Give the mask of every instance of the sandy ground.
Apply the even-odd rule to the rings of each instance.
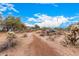
[[[63,47],[60,43],[61,40],[63,40],[64,36],[62,35],[56,37],[55,40],[56,41],[51,41],[49,40],[45,37],[38,36],[40,35],[35,33],[31,32],[33,33],[27,33],[27,37],[21,37],[26,33],[19,33],[15,34],[17,35],[18,44],[14,47],[13,47],[1,52],[0,53],[1,56],[5,55],[12,56],[71,56],[75,55],[73,56],[77,55],[75,56],[79,55],[79,50],[78,52],[79,48],[67,47]],[[5,41],[6,35],[8,34],[4,33],[0,33],[0,43]]]

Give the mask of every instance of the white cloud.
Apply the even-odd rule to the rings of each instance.
[[[68,19],[74,19],[79,17],[79,16],[71,16],[73,17],[68,17]]]
[[[53,2],[53,6],[58,7],[58,5],[54,3]]]
[[[35,24],[39,25],[41,27],[57,27],[61,25],[63,23],[67,22],[68,20],[68,18],[66,18],[63,16],[56,16],[54,17],[43,14],[34,14],[35,17],[38,17],[36,18],[29,18],[28,20],[36,22]],[[40,23],[39,24],[39,22],[40,22]]]
[[[25,25],[30,27],[34,27],[34,25],[27,23],[25,23]]]
[[[17,13],[19,13],[19,11],[12,7],[10,9]]]
[[[19,13],[19,11],[15,9],[13,4],[6,4],[9,10],[13,10],[15,12]]]
[[[38,22],[42,22],[46,20],[52,20],[52,17],[45,14],[41,14],[37,13],[39,14],[34,14],[35,17],[37,17],[36,21]]]
[[[7,3],[4,3],[0,4],[0,12],[6,12],[7,10],[11,10],[17,13],[19,13],[19,11],[15,9],[13,4]]]
[[[0,16],[1,15],[4,13],[0,12]]]
[[[63,16],[59,16],[55,17],[52,17],[50,21],[50,18],[46,18],[47,20],[42,21],[44,22],[38,23],[36,24],[39,25],[41,27],[57,27],[61,25],[63,23],[67,22],[69,20],[67,19]],[[49,17],[50,17],[50,16],[49,15]]]
[[[55,3],[38,3],[41,4],[49,4],[55,7],[57,7],[59,6]]]
[[[0,5],[0,11],[3,12],[7,10],[7,7]]]
[[[37,20],[34,18],[28,18],[28,21],[32,21],[36,22]]]
[[[44,20],[46,21],[39,23],[35,23],[41,27],[55,27],[53,26],[57,27],[58,26],[57,22],[54,22],[54,23],[48,20]]]

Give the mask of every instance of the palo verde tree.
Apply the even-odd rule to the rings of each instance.
[[[5,25],[7,29],[8,32],[9,29],[13,30],[14,29],[15,21],[15,17],[11,15],[7,16],[9,17],[6,17],[5,21]]]
[[[5,25],[7,29],[7,31],[10,29],[14,31],[18,30],[22,30],[26,27],[21,21],[19,17],[15,17],[11,15],[7,16],[9,17],[6,17],[5,21]]]

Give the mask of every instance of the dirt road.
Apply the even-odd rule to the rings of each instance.
[[[15,56],[54,56],[67,55],[79,55],[78,49],[79,51],[79,49],[69,48],[64,47],[57,42],[55,40],[54,42],[47,40],[43,37],[41,37],[38,35],[34,33],[27,33],[27,37],[23,37],[22,38],[23,34],[17,34],[18,45],[12,48],[10,48],[7,50],[0,52],[0,55],[4,55]],[[58,38],[56,39],[59,40],[57,39],[61,40],[61,38],[64,38],[62,36]],[[5,37],[5,35],[2,36]],[[2,40],[2,37],[1,38]]]
[[[50,56],[55,56],[60,54],[56,52],[54,48],[52,48],[45,42],[39,38],[37,36],[33,35],[33,40],[31,44],[30,43],[31,51],[35,52],[34,53],[34,55],[43,56],[47,56],[45,55]]]
[[[17,34],[19,35],[17,39],[19,42],[17,46],[13,48],[11,48],[0,53],[0,55],[7,55],[5,54],[12,56],[16,56],[20,55],[21,56],[25,55],[29,56],[33,55],[31,56],[35,55],[42,56],[47,56],[45,55],[49,56],[54,55],[59,55],[55,50],[54,48],[49,47],[49,45],[36,36],[32,33],[28,33],[28,37],[24,38],[21,38],[22,34]]]

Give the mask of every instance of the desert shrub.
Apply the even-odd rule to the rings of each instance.
[[[16,39],[17,37],[15,33],[13,32],[8,32],[7,41],[13,45],[10,46],[14,46],[17,41]]]
[[[14,47],[17,43],[16,37],[14,33],[12,32],[8,32],[8,35],[5,42],[4,43],[0,45],[0,52],[5,50],[11,47]]]
[[[76,43],[79,39],[78,37],[77,39],[78,32],[74,31],[69,32],[71,33],[66,34],[65,39],[65,44],[67,45],[71,45],[76,46]]]
[[[12,32],[8,32],[8,34],[7,38],[16,38],[16,37],[15,33],[11,31]]]

